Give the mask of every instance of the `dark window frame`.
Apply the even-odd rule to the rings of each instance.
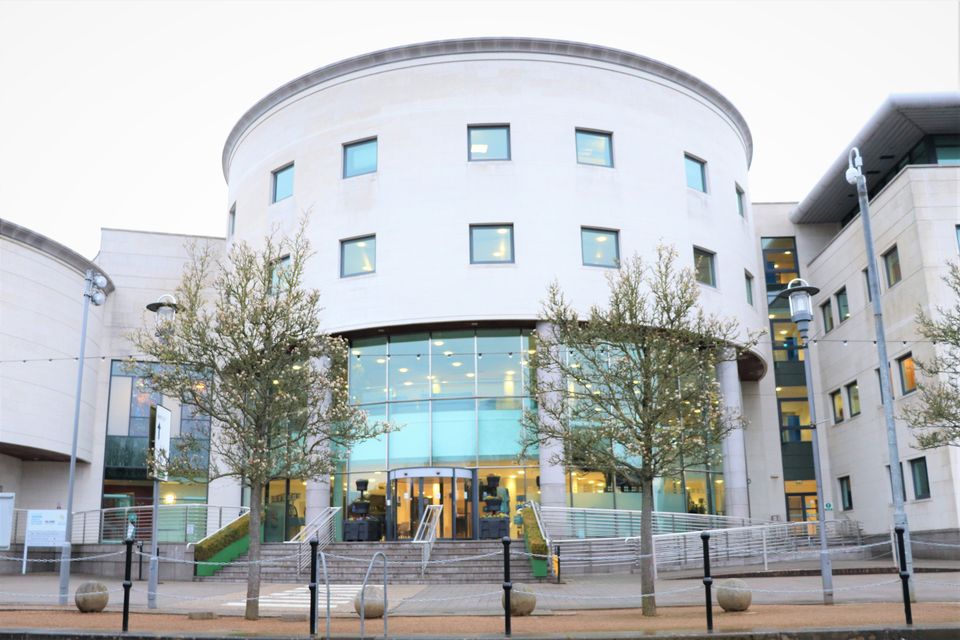
[[[470,264],[482,264],[515,264],[516,260],[514,223],[478,223],[469,225],[469,242]],[[510,231],[510,260],[476,260],[474,254],[474,247],[473,234],[475,229],[494,229],[508,227]]]
[[[929,471],[925,456],[920,457],[908,460],[911,471],[911,479],[913,486],[914,500],[922,500],[931,498],[931,493],[929,477]],[[918,475],[918,470],[922,470],[922,476]],[[922,483],[918,482],[922,477]]]
[[[850,475],[838,477],[839,491],[841,499],[841,511],[849,511],[853,509],[852,488]]]
[[[340,278],[349,278],[353,277],[371,275],[377,273],[376,252],[376,248],[374,248],[374,253],[373,270],[347,274],[344,273],[344,259],[345,255],[344,251],[345,247],[348,243],[358,242],[372,239],[376,242],[376,233],[372,234],[365,234],[342,239],[339,241],[340,247],[340,253],[339,257],[340,265]]]
[[[718,278],[716,260],[717,253],[697,245],[693,245],[694,276],[697,283],[717,288]],[[705,282],[699,279],[697,265],[698,254],[701,254],[709,258],[711,277],[711,282]]]
[[[379,169],[379,145],[378,136],[375,135],[343,143],[342,146],[342,166],[341,179],[347,179],[364,175],[368,175],[378,173]],[[371,142],[376,142],[376,162],[373,170],[356,173],[347,174],[347,160],[348,150],[357,146],[370,143]]]
[[[843,396],[842,389],[837,389],[829,393],[831,413],[833,420],[833,424],[838,424],[844,422],[845,417]],[[839,414],[838,416],[837,398],[840,401]]]
[[[511,128],[509,123],[505,124],[473,124],[467,125],[467,158],[468,162],[504,162],[512,160],[512,143]],[[475,130],[484,130],[501,129],[506,129],[507,154],[505,158],[476,158],[472,157],[471,131]]]
[[[613,132],[605,130],[580,127],[575,127],[575,153],[577,161],[579,165],[607,168],[611,169],[616,167],[616,161],[613,142]],[[578,132],[587,134],[607,137],[609,142],[610,156],[610,164],[601,164],[585,162],[580,161],[579,147],[577,137]]]
[[[620,236],[620,229],[585,226],[581,226],[581,246],[582,266],[594,267],[619,269],[621,265]],[[583,251],[583,231],[591,231],[605,233],[610,233],[614,235],[616,252],[615,258],[616,264],[610,265],[587,262],[587,258]]]
[[[684,152],[684,174],[686,187],[700,193],[706,194],[710,193],[707,170],[707,160],[688,152]],[[686,176],[686,160],[691,160],[699,165],[701,178],[703,189],[699,189],[690,185],[687,181]]]
[[[275,204],[282,201],[293,197],[294,191],[292,187],[290,194],[278,199],[277,194],[278,178],[280,174],[290,169],[295,170],[295,162],[290,162],[270,172],[271,174],[271,204]]]

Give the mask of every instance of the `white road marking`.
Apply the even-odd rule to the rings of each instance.
[[[261,607],[286,608],[298,608],[309,609],[310,595],[308,586],[302,586],[268,595],[260,595],[259,602]],[[360,590],[360,585],[338,585],[330,585],[330,601],[331,609],[346,603],[352,603],[355,596]],[[326,607],[326,587],[318,584],[317,595],[318,607]],[[224,606],[239,607],[245,606],[245,601],[227,602]]]

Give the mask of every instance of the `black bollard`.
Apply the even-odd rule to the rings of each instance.
[[[555,549],[556,553],[557,563],[556,578],[557,584],[561,584],[561,566],[560,551],[560,547],[558,544]]]
[[[315,538],[310,541],[311,552],[310,571],[310,582],[309,586],[310,596],[310,620],[309,624],[311,637],[316,635],[317,613],[317,566],[318,540]]]
[[[125,552],[125,557],[124,580],[122,584],[124,593],[122,620],[122,632],[127,632],[129,624],[129,613],[130,591],[132,585],[131,580],[132,554],[133,539],[127,538],[124,542],[126,547]]]
[[[709,545],[710,533],[705,531],[701,533],[701,537],[703,544],[703,558],[704,574],[703,583],[705,587],[705,601],[706,611],[707,631],[712,632],[713,628],[712,602],[711,591],[712,580],[710,568]]]
[[[503,584],[504,596],[504,612],[505,636],[511,636],[511,595],[512,585],[510,575],[510,545],[511,541],[508,535],[502,538],[504,550],[504,580]]]
[[[905,529],[901,526],[895,526],[899,559],[900,570],[899,574],[902,582],[902,590],[906,623],[908,625],[912,625],[912,609],[910,599],[910,591],[909,586],[910,574],[907,569],[904,537]]]

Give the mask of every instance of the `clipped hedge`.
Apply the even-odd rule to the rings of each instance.
[[[248,535],[249,523],[249,512],[231,523],[207,539],[196,544],[194,548],[194,559],[197,561],[207,561],[219,552],[234,543]]]
[[[540,555],[548,555],[549,551],[547,544],[541,533],[534,511],[532,507],[525,507],[522,512],[524,528],[524,534],[527,544],[528,551],[533,554]]]

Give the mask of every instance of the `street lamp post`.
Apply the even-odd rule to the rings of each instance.
[[[904,543],[907,571],[912,575],[913,569],[909,530],[904,505],[904,483],[900,461],[893,407],[893,399],[883,317],[869,208],[869,201],[866,180],[862,170],[863,161],[858,149],[855,147],[850,150],[848,157],[848,168],[845,175],[847,182],[857,187],[861,221],[863,230],[865,250],[867,258],[867,278],[875,324],[875,333],[880,373],[880,384],[887,439],[892,498],[894,509],[894,526],[904,527]]]
[[[151,552],[149,564],[148,589],[148,608],[155,609],[157,605],[156,595],[159,581],[158,550],[158,520],[160,480],[154,471],[153,486],[151,536]],[[176,299],[172,295],[166,294],[159,297],[157,301],[146,305],[146,309],[156,314],[155,318],[157,335],[163,337],[169,329],[170,324],[174,319],[177,309]]]
[[[65,539],[62,547],[59,580],[59,605],[68,605],[71,553],[71,544],[73,520],[73,501],[81,401],[89,307],[91,303],[98,307],[106,301],[107,277],[89,268],[85,273],[82,312],[82,317],[75,400],[66,510],[66,528]]]
[[[789,301],[791,319],[797,326],[805,352],[804,363],[804,371],[807,390],[810,425],[812,434],[812,444],[817,501],[817,512],[820,552],[819,551],[824,604],[834,604],[832,574],[832,565],[827,545],[822,473],[812,374],[808,336],[809,325],[813,317],[811,296],[819,292],[818,288],[810,286],[802,279],[796,278],[787,285],[787,289],[781,292],[777,297],[787,297]]]

